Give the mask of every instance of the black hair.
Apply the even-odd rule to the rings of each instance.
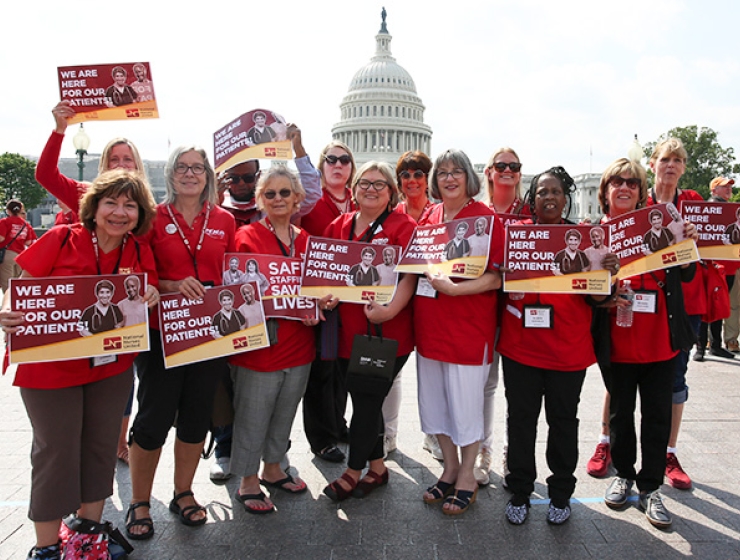
[[[573,179],[562,166],[554,166],[547,170],[536,175],[532,178],[531,183],[526,195],[525,201],[529,206],[531,215],[536,223],[535,202],[535,198],[538,182],[541,177],[545,175],[551,175],[558,179],[563,189],[566,200],[566,207],[564,219],[568,220],[572,206],[572,194],[576,189],[576,185]]]

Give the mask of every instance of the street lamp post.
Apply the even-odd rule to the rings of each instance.
[[[79,181],[82,182],[83,178],[85,164],[84,161],[84,156],[87,155],[87,150],[90,144],[90,139],[84,130],[83,124],[80,122],[80,127],[77,133],[73,138],[73,144],[76,150],[76,153],[78,157]]]

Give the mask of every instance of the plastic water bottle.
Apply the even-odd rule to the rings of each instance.
[[[620,327],[631,327],[633,323],[633,310],[634,292],[631,288],[631,284],[630,280],[624,280],[624,290],[620,297],[628,301],[630,305],[626,306],[618,306],[616,314],[616,324]]]

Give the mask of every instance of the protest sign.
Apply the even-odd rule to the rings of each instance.
[[[10,363],[28,363],[54,361],[138,352],[149,350],[148,315],[146,304],[142,299],[146,282],[146,274],[82,276],[10,279],[11,310],[23,312],[25,321],[18,332],[9,336]]]
[[[310,237],[304,260],[300,294],[307,297],[320,298],[328,294],[347,302],[362,303],[373,301],[383,304],[392,300],[396,288],[397,276],[395,263],[401,251],[400,246],[355,242],[316,237]]]
[[[684,233],[684,224],[678,211],[672,203],[651,206],[622,215],[603,224],[610,229],[610,250],[619,257],[620,269],[617,275],[619,279],[700,260],[694,239],[686,239]]]
[[[490,246],[492,216],[480,216],[455,220],[441,224],[417,227],[396,269],[397,272],[422,274],[426,272],[441,273],[451,277],[468,278],[477,278],[485,272]]]
[[[76,112],[75,116],[67,121],[71,124],[95,120],[102,121],[159,118],[149,62],[67,66],[58,68],[58,77],[61,100],[68,100]]]
[[[240,285],[213,287],[206,288],[205,298],[192,300],[179,293],[162,295],[159,306],[160,320],[165,367],[169,368],[257,349],[269,346],[264,314],[260,300],[259,289],[255,283],[245,283]]]
[[[256,282],[260,290],[265,316],[269,318],[278,318],[296,320],[302,320],[308,316],[318,320],[318,309],[315,299],[300,296],[301,267],[302,259],[271,255],[240,253],[226,253],[224,261],[223,285],[236,285],[251,281]]]
[[[255,109],[240,116],[217,130],[214,134],[214,166],[217,173],[226,170],[240,163],[254,159],[276,159],[287,160],[292,158],[292,146],[290,141],[287,137],[287,124],[284,118],[277,113],[264,109]]]
[[[691,201],[681,201],[680,209],[683,218],[694,224],[696,227],[699,238],[696,243],[698,248],[699,254],[702,259],[728,260],[740,260],[740,204],[734,203]]]
[[[611,293],[610,273],[602,267],[602,259],[608,252],[608,236],[606,228],[589,225],[545,225],[526,224],[506,226],[505,255],[504,292],[520,292],[602,294]]]

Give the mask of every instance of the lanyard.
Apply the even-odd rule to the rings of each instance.
[[[210,204],[207,204],[204,222],[197,245],[194,251],[192,249],[189,241],[186,237],[174,215],[170,203],[166,207],[172,222],[175,226],[184,244],[186,249],[192,260],[194,270],[196,279],[200,280],[198,272],[197,259],[197,255],[201,248],[202,247],[205,234],[209,221],[211,208]]]
[[[388,216],[390,212],[386,209],[370,226],[359,240],[361,242],[371,242],[375,233]],[[352,241],[354,237],[354,233],[356,224],[357,213],[355,213],[352,218],[352,222],[349,234],[349,240]]]
[[[279,238],[274,227],[268,217],[265,217],[265,222],[268,228],[274,235],[278,243],[278,245],[284,257],[294,257],[294,253],[295,249],[294,244],[294,231],[292,225],[289,224],[289,249],[287,249],[283,242]]]
[[[99,249],[97,237],[95,230],[91,231],[91,235],[96,261],[97,275],[102,275],[100,264]],[[119,274],[119,269],[128,236],[128,232],[122,239],[122,243],[120,247],[120,251],[114,269],[113,274]]]

